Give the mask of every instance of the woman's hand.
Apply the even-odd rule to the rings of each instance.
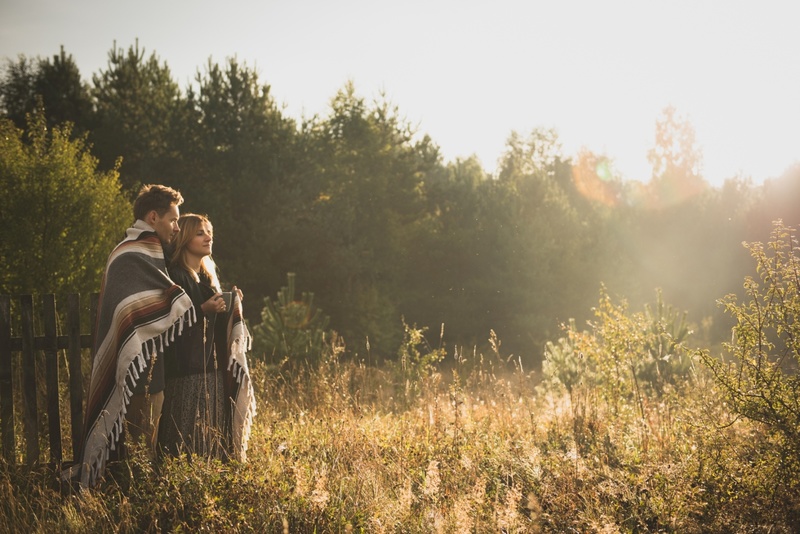
[[[238,296],[240,301],[243,301],[243,294],[241,290],[236,286],[233,286],[232,288],[232,292],[236,293]]]
[[[202,310],[205,315],[209,315],[215,313],[220,313],[226,311],[227,307],[226,307],[224,299],[222,297],[222,293],[216,293],[209,299],[200,306]]]

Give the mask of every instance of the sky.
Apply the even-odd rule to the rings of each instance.
[[[800,162],[800,46],[796,37],[800,4],[793,0],[551,0],[296,0],[162,1],[79,0],[0,0],[0,60],[54,56],[63,44],[86,80],[108,67],[108,54],[114,44],[125,49],[136,44],[168,65],[175,80],[185,89],[210,61],[222,65],[231,57],[255,70],[287,115],[297,118],[327,114],[330,99],[351,80],[358,94],[369,101],[384,96],[410,122],[439,146],[445,162],[476,155],[488,172],[493,172],[512,131],[525,135],[537,128],[555,128],[567,158],[584,148],[611,158],[617,171],[625,178],[647,181],[652,173],[646,154],[655,144],[655,122],[668,105],[693,125],[704,162],[703,175],[713,186],[738,175],[759,183]]]

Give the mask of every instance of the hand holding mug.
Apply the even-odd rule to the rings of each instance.
[[[229,306],[226,302],[225,297],[226,293],[215,293],[212,297],[202,304],[201,308],[204,314],[221,313],[228,310]],[[230,301],[231,292],[227,292],[228,301]]]

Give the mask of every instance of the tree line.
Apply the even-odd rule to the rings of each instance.
[[[272,298],[295,272],[297,288],[310,293],[353,353],[392,359],[401,343],[405,324],[427,329],[432,342],[467,348],[484,344],[494,331],[507,353],[538,363],[546,345],[572,317],[584,325],[603,290],[638,305],[655,300],[657,289],[669,303],[688,311],[696,331],[710,344],[730,336],[730,327],[716,301],[728,293],[739,292],[752,263],[742,241],[765,240],[778,217],[790,226],[800,223],[800,166],[755,186],[748,177],[732,176],[716,189],[706,183],[692,125],[672,107],[656,118],[650,177],[624,179],[614,169],[612,156],[585,151],[565,156],[554,130],[534,127],[527,133],[510,132],[496,173],[487,173],[475,156],[445,162],[435,141],[405,121],[399,108],[380,96],[368,101],[350,81],[332,96],[325,114],[295,119],[286,115],[256,71],[234,59],[205,65],[192,84],[182,89],[173,79],[167,63],[138,45],[110,49],[107,67],[85,81],[72,57],[63,50],[49,58],[8,60],[1,77],[0,202],[0,293],[98,291],[106,256],[132,220],[130,201],[142,183],[164,183],[184,192],[182,211],[208,214],[215,226],[215,255],[223,281],[243,288],[249,321],[258,324],[264,299]]]

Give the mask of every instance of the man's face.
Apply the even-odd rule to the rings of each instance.
[[[180,215],[178,206],[173,204],[161,217],[156,211],[150,213],[151,225],[155,230],[161,241],[165,245],[170,243],[172,239],[180,230],[178,224],[178,220]]]

